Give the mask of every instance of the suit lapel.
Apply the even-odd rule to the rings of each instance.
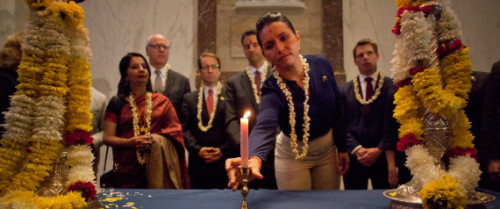
[[[171,89],[174,84],[174,80],[176,80],[172,77],[172,73],[171,70],[168,70],[167,74],[167,78],[165,82],[164,94],[167,95],[171,95],[169,94]]]
[[[253,90],[252,85],[250,78],[249,78],[247,73],[243,73],[245,74],[242,74],[242,86],[249,97],[250,102],[253,107],[253,108],[258,109],[258,106],[256,102],[255,97]]]

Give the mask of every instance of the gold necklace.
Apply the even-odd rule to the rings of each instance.
[[[360,94],[360,89],[358,79],[359,79],[359,75],[353,80],[355,96],[358,101],[362,104],[365,105],[370,104],[375,100],[376,100],[381,93],[381,89],[384,83],[384,76],[382,72],[380,70],[379,72],[379,80],[377,88],[373,96],[367,101],[363,100],[363,99]]]
[[[308,92],[309,90],[309,80],[310,78],[308,74],[309,70],[309,65],[306,60],[301,54],[300,57],[304,70],[304,78],[303,82],[304,86],[305,98],[303,105],[304,105],[304,114],[303,118],[304,122],[303,127],[303,135],[302,140],[303,142],[302,153],[299,153],[298,148],[296,131],[295,130],[296,121],[295,120],[296,115],[292,98],[292,95],[281,77],[277,71],[273,69],[273,74],[276,79],[278,85],[285,95],[288,102],[289,116],[289,123],[291,130],[290,137],[291,139],[290,144],[292,148],[293,153],[295,153],[295,159],[303,159],[307,154],[308,149],[309,145],[308,146],[310,123],[310,117],[308,116],[309,108],[308,102],[309,98]]]
[[[252,90],[253,88],[254,97],[256,101],[257,104],[260,104],[260,100],[261,96],[258,94],[257,87],[255,83],[254,76],[253,77],[250,71],[248,66],[246,69],[247,76],[249,77],[249,78],[251,82]],[[267,62],[264,62],[265,68],[264,66],[264,70],[262,74],[265,77],[267,74]],[[262,86],[263,82],[261,78],[261,80],[260,89],[262,89]],[[262,76],[261,77],[262,79]]]
[[[217,85],[217,90],[216,97],[214,103],[213,109],[209,117],[209,122],[208,120],[207,126],[204,126],[202,122],[201,111],[202,113],[203,95],[203,82],[199,89],[198,96],[197,112],[198,126],[201,131],[205,132],[212,128],[212,125],[216,110],[216,108],[219,98],[220,93],[221,93],[222,86],[219,81]]]
[[[132,93],[129,96],[129,102],[131,106],[133,118],[133,122],[134,136],[138,136],[142,133],[141,132],[145,135],[150,135],[151,124],[152,104],[152,96],[151,92],[147,92],[146,95],[145,119],[145,127],[139,127],[139,111]],[[138,162],[142,165],[145,164],[145,160],[143,155],[138,151],[136,151],[137,158]]]

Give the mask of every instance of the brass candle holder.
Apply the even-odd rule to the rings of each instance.
[[[242,176],[242,185],[240,191],[243,198],[241,206],[241,209],[248,209],[247,198],[246,198],[249,192],[248,185],[248,179],[250,168],[248,167],[240,167],[240,169]]]

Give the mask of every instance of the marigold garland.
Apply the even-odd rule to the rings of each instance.
[[[74,2],[67,3],[49,0],[40,1],[26,0],[31,10],[31,20],[27,27],[26,43],[23,47],[23,56],[18,70],[20,83],[11,102],[11,107],[6,115],[7,129],[0,150],[0,196],[15,189],[27,191],[10,193],[0,200],[2,205],[21,206],[21,208],[82,208],[86,206],[83,195],[87,198],[95,198],[91,191],[95,191],[94,181],[95,177],[92,168],[93,155],[88,144],[92,141],[88,134],[91,119],[90,108],[90,67],[89,62],[91,54],[89,48],[88,32],[83,26],[83,9]],[[78,135],[77,139],[66,138],[68,142],[81,142],[69,147],[66,164],[71,168],[68,174],[67,186],[73,185],[77,182],[86,182],[85,187],[88,192],[83,194],[70,192],[65,195],[52,198],[42,198],[35,195],[32,191],[38,189],[40,183],[49,173],[56,158],[62,149],[62,138],[65,123],[69,135]],[[65,110],[69,110],[65,118]],[[15,201],[4,201],[8,199]]]
[[[0,207],[21,209],[36,208],[66,208],[64,209],[73,208],[86,208],[87,204],[81,194],[77,192],[69,192],[65,195],[53,197],[40,197],[36,195],[33,191],[16,191],[8,194],[0,199]]]
[[[453,209],[463,209],[466,204],[465,194],[461,193],[461,192],[457,187],[457,180],[447,174],[443,179],[436,180],[431,182],[420,192],[422,196],[423,206],[424,209],[442,208]]]
[[[473,137],[469,130],[470,124],[463,110],[471,87],[470,76],[472,69],[467,49],[459,39],[461,35],[459,22],[454,12],[450,9],[448,0],[439,1],[443,8],[435,29],[439,46],[435,55],[430,49],[432,20],[427,18],[431,7],[421,5],[425,1],[405,0],[397,0],[398,10],[396,26],[393,31],[397,36],[394,52],[395,56],[392,61],[393,65],[393,77],[398,89],[395,95],[395,105],[394,116],[400,124],[398,150],[405,150],[408,156],[407,165],[410,169],[413,176],[412,182],[416,182],[417,188],[421,188],[421,197],[424,208],[431,208],[438,203],[445,203],[444,208],[463,208],[466,204],[466,194],[472,193],[477,185],[480,173],[479,166],[474,158],[476,152],[472,143]],[[421,119],[423,115],[428,113],[435,114],[448,119],[452,132],[450,150],[446,153],[450,158],[448,172],[435,163],[421,142],[425,143],[423,136],[425,127]],[[430,57],[438,56],[440,60],[442,69],[423,67],[429,65]]]

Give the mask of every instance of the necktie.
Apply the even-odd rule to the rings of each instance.
[[[154,88],[153,90],[157,92],[162,92],[163,90],[163,81],[161,75],[161,71],[159,70],[155,70],[156,76],[154,83]]]
[[[366,83],[365,100],[366,101],[370,100],[373,95],[374,92],[372,82],[373,78],[369,77],[366,77],[365,79]],[[367,115],[369,113],[370,109],[370,104],[366,104],[368,105],[364,105],[365,111],[365,115]]]
[[[261,81],[262,83],[261,77],[261,73],[258,71],[256,71],[255,74],[254,79],[257,89],[258,96],[259,95],[261,95]]]
[[[210,116],[212,112],[214,104],[213,91],[214,90],[210,89],[208,91],[208,95],[206,101],[207,108],[208,112],[209,117]]]

